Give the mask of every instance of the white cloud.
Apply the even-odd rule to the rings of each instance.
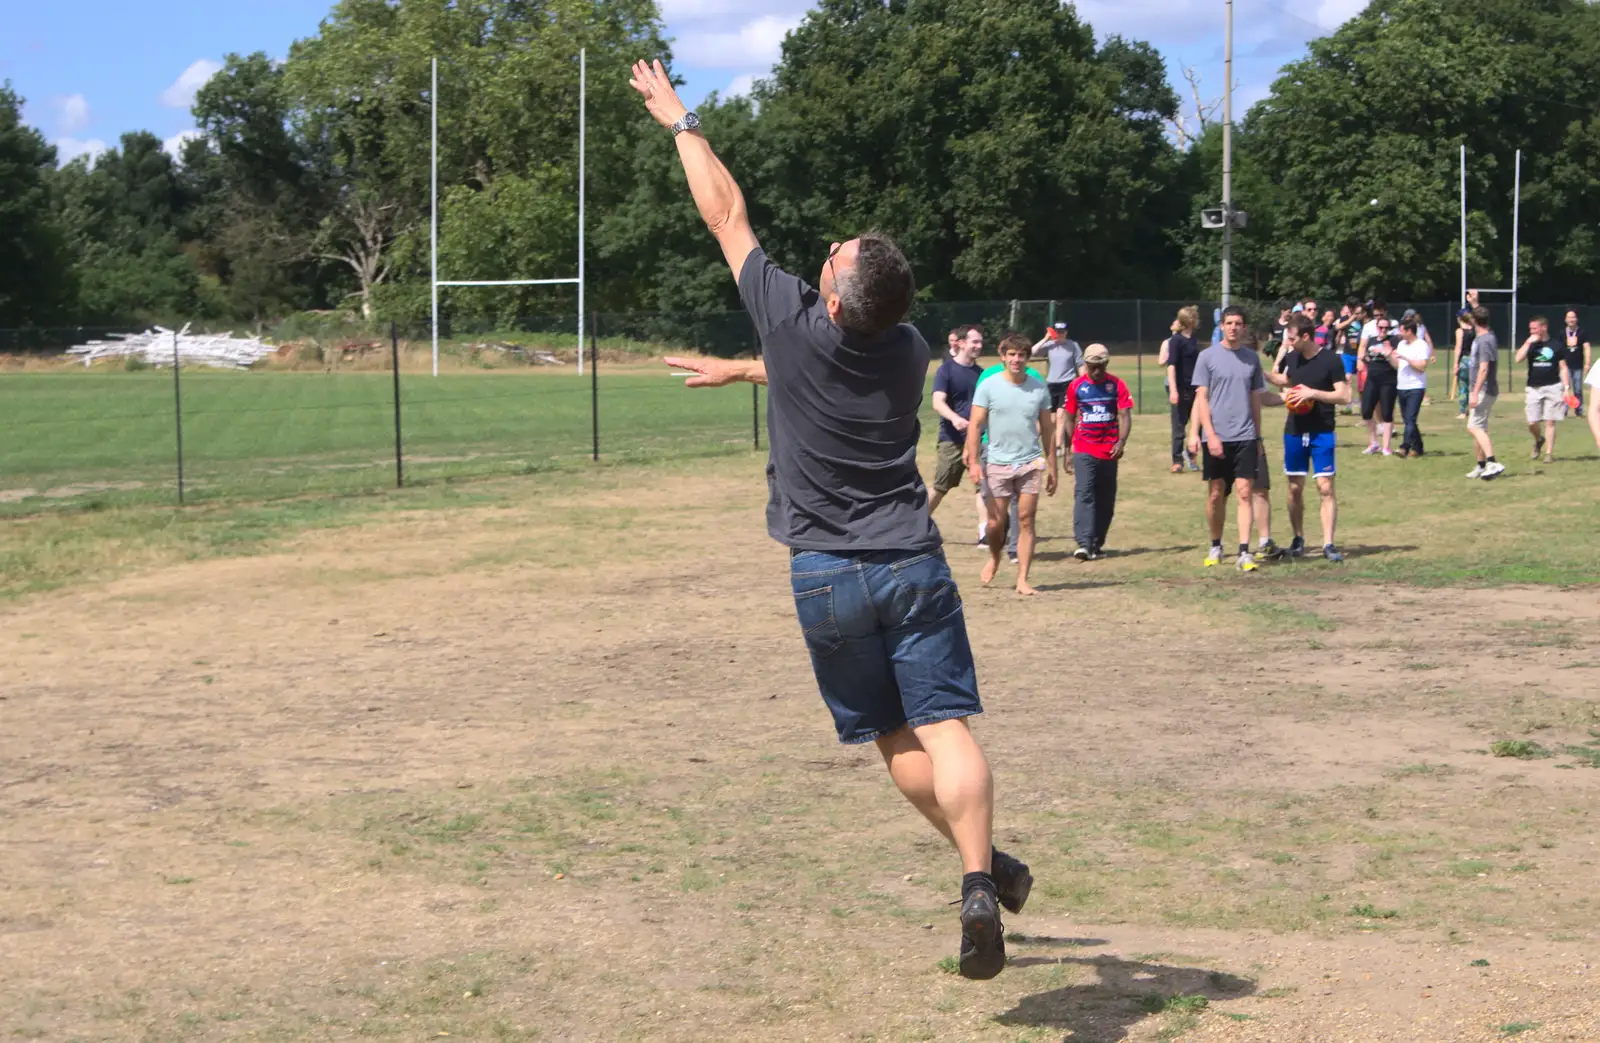
[[[91,121],[90,105],[82,93],[53,98],[51,105],[55,116],[55,128],[60,135],[71,135],[86,128]]]
[[[670,23],[700,19],[715,19],[735,16],[746,18],[767,14],[798,17],[813,6],[812,0],[660,0],[659,5],[664,19]]]
[[[731,69],[768,68],[778,60],[785,35],[799,24],[799,16],[765,15],[730,30],[710,29],[680,33],[674,47],[675,57],[679,63],[702,68]]]
[[[1365,10],[1370,0],[1323,0],[1318,10],[1316,18],[1317,24],[1330,33]]]
[[[180,160],[183,147],[186,142],[203,136],[199,130],[190,128],[179,132],[163,140],[163,149],[175,160]]]
[[[738,97],[751,95],[757,76],[750,74],[742,74],[735,77],[723,93],[725,97]]]
[[[193,104],[197,92],[222,68],[222,64],[203,57],[190,64],[168,88],[160,94],[159,100],[162,105],[176,109],[189,109]]]
[[[87,155],[91,163],[101,154],[107,150],[107,144],[101,139],[90,139],[82,140],[67,136],[55,138],[52,143],[58,151],[58,165],[64,165],[79,156]]]

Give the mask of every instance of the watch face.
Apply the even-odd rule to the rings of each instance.
[[[699,129],[701,125],[700,120],[697,114],[693,112],[688,112],[682,120],[686,129]]]

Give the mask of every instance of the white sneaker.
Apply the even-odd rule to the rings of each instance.
[[[1258,567],[1253,556],[1248,553],[1239,555],[1237,567],[1240,572],[1248,573],[1257,571]]]
[[[1469,479],[1478,479],[1483,477],[1485,464],[1480,463],[1464,476]]]
[[[1484,468],[1480,477],[1484,480],[1490,480],[1505,472],[1506,469],[1504,465],[1498,462],[1487,464]]]

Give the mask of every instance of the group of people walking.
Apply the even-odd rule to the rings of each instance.
[[[1068,323],[1055,323],[1037,343],[1011,332],[999,343],[1000,365],[981,370],[975,361],[983,346],[983,329],[964,325],[948,332],[948,352],[935,372],[932,399],[940,427],[930,513],[969,475],[977,491],[978,543],[990,551],[980,579],[986,587],[996,578],[1004,553],[1018,568],[1015,590],[1026,597],[1038,593],[1028,580],[1036,544],[1037,505],[1040,495],[1055,496],[1063,464],[1074,480],[1074,558],[1083,561],[1100,560],[1114,516],[1119,466],[1132,430],[1133,398],[1125,382],[1108,372],[1111,355],[1103,344],[1083,348],[1070,337]],[[1037,357],[1047,360],[1044,377],[1028,364]]]

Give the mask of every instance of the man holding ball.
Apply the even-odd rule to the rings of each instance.
[[[1333,564],[1345,561],[1335,544],[1337,505],[1335,489],[1336,408],[1352,401],[1351,386],[1340,354],[1315,342],[1313,321],[1300,314],[1290,324],[1292,350],[1287,356],[1282,370],[1268,373],[1267,380],[1285,390],[1283,398],[1289,413],[1284,434],[1285,473],[1289,484],[1289,517],[1295,534],[1287,555],[1293,560],[1307,555],[1304,535],[1305,487],[1308,474],[1315,476],[1320,496],[1324,558]]]

